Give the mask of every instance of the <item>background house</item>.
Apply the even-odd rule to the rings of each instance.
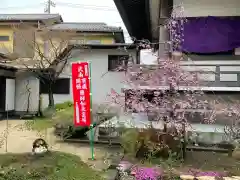
[[[26,92],[19,88],[24,82],[21,81],[21,79],[16,78],[17,69],[23,67],[20,65],[12,63],[17,59],[22,58],[32,59],[36,54],[32,46],[35,42],[35,30],[40,28],[46,26],[62,22],[61,16],[57,14],[0,14],[0,51],[1,81],[1,85],[0,100],[1,98],[0,112],[3,113],[7,111],[13,111],[19,108],[15,107],[16,101],[15,97],[25,94]]]
[[[74,48],[70,56],[72,57],[68,61],[69,63],[61,74],[58,81],[56,82],[54,90],[54,97],[55,103],[61,103],[72,100],[71,73],[71,63],[79,61],[86,61],[91,62],[92,70],[92,83],[93,103],[100,104],[105,102],[107,95],[110,91],[111,87],[118,87],[117,89],[121,89],[121,81],[122,72],[114,72],[114,70],[119,63],[121,56],[130,55],[136,61],[137,54],[136,47],[129,44],[124,44],[125,42],[122,29],[118,27],[107,26],[105,23],[62,23],[48,27],[55,33],[59,33],[66,32],[71,44],[79,45]],[[40,94],[42,94],[43,100],[43,108],[47,107],[48,103],[48,99],[47,90],[44,84],[40,82]]]
[[[136,47],[130,44],[112,44],[106,45],[90,44],[86,45],[87,49],[84,49],[80,46],[76,46],[72,51],[72,58],[68,60],[68,64],[60,75],[59,80],[55,85],[54,90],[54,97],[55,103],[62,103],[68,101],[72,101],[72,94],[71,71],[71,63],[75,62],[84,61],[91,62],[92,94],[92,100],[93,104],[100,104],[107,103],[107,95],[111,92],[111,88],[120,92],[123,87],[123,82],[124,72],[118,71],[115,69],[122,63],[122,59],[130,57],[135,63],[138,57]],[[40,83],[40,93],[43,97],[43,108],[47,107],[48,103],[48,99],[47,90],[44,85]]]
[[[12,15],[15,25],[11,20],[3,22],[8,26],[9,30],[7,35],[3,33],[3,37],[9,35],[9,40],[5,39],[0,45],[5,48],[0,57],[1,59],[0,65],[2,69],[0,73],[6,77],[1,78],[2,85],[1,86],[2,91],[0,99],[2,100],[0,109],[2,114],[10,111],[15,114],[30,113],[36,113],[39,107],[39,96],[41,93],[43,98],[42,109],[48,106],[48,98],[46,85],[41,81],[30,70],[36,68],[46,69],[50,64],[56,60],[55,52],[52,47],[57,47],[59,51],[58,54],[62,54],[71,45],[75,45],[70,54],[71,58],[55,83],[53,89],[55,103],[60,103],[72,100],[71,83],[71,62],[80,61],[90,61],[92,66],[93,103],[104,103],[107,95],[110,91],[111,87],[118,87],[117,89],[121,90],[121,74],[124,72],[114,72],[115,67],[120,63],[119,57],[130,55],[135,62],[139,54],[136,47],[125,43],[122,29],[118,27],[107,26],[105,23],[63,23],[60,15],[39,14],[37,15]],[[33,51],[27,54],[18,53],[26,50]]]
[[[58,14],[0,14],[0,53],[5,55],[17,57],[22,58],[31,58],[33,57],[35,52],[30,43],[34,43],[35,39],[35,30],[40,28],[43,27],[55,24],[55,23],[59,23],[63,21],[60,15]]]

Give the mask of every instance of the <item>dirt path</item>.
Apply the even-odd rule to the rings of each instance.
[[[17,153],[30,152],[31,150],[32,142],[37,138],[37,134],[33,132],[19,129],[20,126],[24,124],[24,121],[18,120],[9,120],[8,123],[8,129],[7,126],[7,121],[3,120],[1,121],[0,122],[0,143],[1,141],[0,148],[0,153],[10,152],[13,153]]]
[[[45,132],[40,133],[33,131],[23,129],[24,125],[24,121],[22,120],[9,120],[8,123],[9,123],[8,130],[8,134],[7,138],[5,138],[6,136],[7,122],[3,120],[4,121],[0,121],[0,153],[20,153],[31,152],[32,146],[33,141],[38,138],[41,137],[46,140],[49,145],[49,149],[51,150],[64,152],[73,154],[78,156],[85,162],[89,163],[89,159],[91,156],[91,151],[89,146],[84,144],[85,145],[79,144],[80,145],[75,144],[71,144],[63,143],[56,142],[57,138],[52,134],[53,130],[50,129]],[[105,168],[103,167],[108,165],[102,162],[108,157],[110,153],[106,151],[106,149],[98,147],[94,149],[96,158],[96,159],[100,161],[94,162],[95,166],[95,168],[100,169]]]

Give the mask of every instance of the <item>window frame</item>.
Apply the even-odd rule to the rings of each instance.
[[[124,63],[124,66],[127,66],[129,58],[129,55],[108,55],[108,71],[112,72],[123,71],[125,70],[123,69],[121,69],[117,70],[118,67]],[[111,67],[113,66],[118,66],[116,67]],[[117,64],[116,62],[117,60]],[[124,59],[121,59],[122,58]],[[122,63],[119,63],[120,62]]]

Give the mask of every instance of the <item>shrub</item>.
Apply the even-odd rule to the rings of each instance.
[[[73,117],[69,117],[66,121],[66,119],[62,121],[58,121],[55,125],[55,133],[56,135],[61,137],[65,139],[68,138],[82,138],[86,137],[86,133],[89,129],[89,127],[74,127],[73,122]],[[95,126],[101,124],[101,123],[110,119],[115,116],[113,115],[115,114],[92,114],[92,116],[94,120]],[[63,118],[62,116],[61,118]],[[69,121],[70,120],[72,121]]]
[[[131,156],[135,157],[140,147],[140,145],[138,141],[138,133],[137,129],[133,128],[135,129],[131,129],[127,130],[124,132],[123,133],[121,137],[121,146],[123,147],[125,154],[127,154]]]
[[[163,171],[161,169],[157,168],[141,167],[134,167],[136,168],[132,168],[132,174],[134,174],[136,179],[137,180],[147,180],[145,179],[153,180],[157,180],[162,179]]]
[[[153,128],[143,129],[145,130],[140,131],[135,128],[136,129],[129,129],[124,132],[121,137],[121,144],[124,150],[125,154],[127,154],[133,157],[140,158],[146,158],[157,157],[168,158],[171,154],[178,155],[179,155],[180,151],[180,140],[175,140],[173,136],[169,134],[160,132],[157,130]]]
[[[82,138],[86,136],[86,133],[89,129],[89,127],[74,127],[73,122],[73,114],[74,116],[73,108],[71,104],[67,103],[64,104],[68,106],[66,109],[63,109],[56,114],[54,118],[56,123],[55,124],[55,134],[65,139],[70,137],[73,138]],[[106,121],[110,119],[116,115],[117,114],[112,111],[106,111],[106,108],[105,108],[101,106],[93,105],[92,117],[92,121],[97,125],[101,124],[101,123]],[[64,105],[63,105],[59,107],[64,107]]]

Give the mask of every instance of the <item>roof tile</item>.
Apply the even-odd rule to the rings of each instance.
[[[56,24],[50,27],[53,30],[72,30],[81,31],[102,32],[122,32],[124,31],[120,28],[122,27],[110,26],[106,25],[108,24],[102,23],[77,23],[63,22],[65,23]]]

